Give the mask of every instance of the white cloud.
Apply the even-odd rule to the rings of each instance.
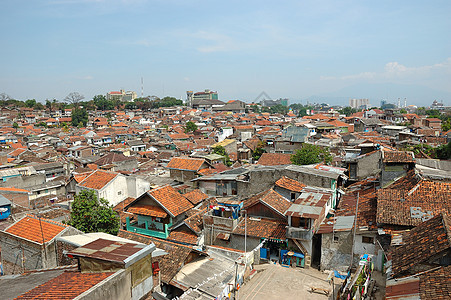
[[[323,80],[344,80],[342,81],[365,79],[375,80],[392,79],[401,79],[422,78],[432,76],[434,72],[442,71],[451,72],[451,58],[448,58],[443,62],[431,65],[422,66],[418,67],[409,67],[399,63],[400,62],[390,62],[385,65],[383,71],[379,72],[364,72],[356,74],[351,75],[339,76],[321,76],[320,79]]]

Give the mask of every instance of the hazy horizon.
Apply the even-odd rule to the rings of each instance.
[[[69,92],[77,91],[90,100],[94,95],[122,89],[135,91],[141,96],[141,78],[144,79],[144,95],[169,96],[185,99],[187,90],[200,91],[207,89],[216,90],[223,101],[234,99],[252,102],[263,90],[273,98],[289,98],[291,103],[313,99],[329,99],[330,104],[348,105],[340,99],[353,98],[369,98],[372,105],[379,105],[381,98],[393,103],[398,98],[408,98],[408,104],[428,106],[436,99],[450,106],[451,92],[451,42],[449,36],[451,29],[451,1],[347,1],[338,3],[334,1],[287,1],[282,4],[271,1],[239,1],[217,2],[195,0],[191,1],[101,0],[49,0],[21,1],[7,0],[2,2],[0,20],[3,44],[0,48],[2,72],[0,76],[0,92],[20,100],[35,99],[41,102],[48,98],[62,100]]]

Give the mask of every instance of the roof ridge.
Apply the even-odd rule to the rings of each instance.
[[[27,213],[25,216],[26,218],[27,216],[42,221],[56,225],[61,226],[66,228],[70,226],[47,218],[42,218],[42,217]]]

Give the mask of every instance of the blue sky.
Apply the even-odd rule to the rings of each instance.
[[[316,95],[371,98],[378,103],[382,94],[390,99],[409,95],[409,100],[417,104],[432,100],[411,95],[410,87],[424,87],[430,98],[437,98],[450,105],[451,85],[451,1],[234,1],[166,0],[156,1],[132,0],[2,0],[0,4],[0,30],[2,42],[0,48],[0,91],[18,99],[34,98],[40,101],[50,98],[62,99],[71,91],[79,91],[88,99],[95,95],[121,89],[140,91],[143,76],[145,95],[185,97],[186,90],[200,91],[207,88],[217,90],[221,100],[240,99],[251,102],[264,90],[273,98],[286,97],[295,101]],[[368,93],[353,87],[368,86]]]

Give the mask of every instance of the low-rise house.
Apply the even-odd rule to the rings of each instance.
[[[196,178],[199,171],[205,168],[209,168],[209,164],[204,159],[200,159],[181,157],[175,157],[167,164],[166,168],[170,170],[170,177],[178,181],[187,183]]]
[[[2,251],[1,256],[4,274],[17,274],[32,270],[57,267],[57,262],[55,248],[56,238],[65,235],[71,235],[81,233],[77,229],[57,222],[31,215],[27,215],[4,230],[0,232],[0,242]]]
[[[76,184],[75,188],[76,194],[85,189],[90,190],[94,190],[98,198],[103,198],[107,200],[113,206],[117,204],[128,197],[128,189],[126,176],[118,173],[110,172],[100,170],[96,170],[89,173],[82,174],[79,178],[80,181]]]
[[[127,231],[134,232],[150,236],[161,238],[167,238],[169,235],[169,228],[173,225],[177,225],[185,219],[187,211],[195,206],[191,203],[171,186],[166,186],[151,190],[143,194],[130,204],[127,212],[135,214],[137,217],[137,222],[130,222],[130,218],[127,218]]]
[[[132,140],[127,142],[131,149],[131,151],[137,152],[141,151],[145,151],[146,149],[146,144],[143,142],[139,140]]]

